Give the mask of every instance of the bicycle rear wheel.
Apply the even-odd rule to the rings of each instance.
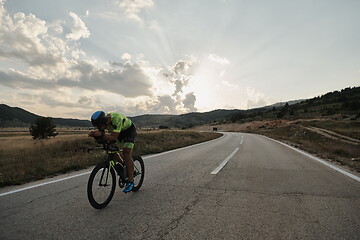
[[[135,156],[137,157],[133,157],[134,163],[134,186],[132,190],[134,192],[138,191],[140,188],[143,182],[145,173],[145,169],[143,159],[139,156]]]
[[[101,163],[94,168],[90,175],[88,182],[87,189],[88,199],[90,203],[93,207],[97,209],[101,209],[107,206],[111,200],[114,194],[116,185],[116,176],[113,168],[111,166],[109,172],[109,164],[105,163]]]

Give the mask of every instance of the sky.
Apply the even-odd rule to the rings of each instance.
[[[248,109],[285,101],[310,98],[343,88],[360,86],[360,1],[354,0],[141,0],[0,0],[0,103],[23,108],[38,115],[55,117],[89,119],[92,113],[98,110],[123,113],[128,116],[147,114],[181,114],[191,112],[203,112],[218,109]]]

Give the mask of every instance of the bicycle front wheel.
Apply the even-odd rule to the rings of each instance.
[[[134,186],[132,190],[134,192],[138,191],[140,188],[143,182],[145,173],[145,168],[143,160],[140,156],[135,156],[137,157],[133,157],[134,163]]]
[[[109,170],[109,164],[105,163],[101,163],[95,167],[91,173],[88,181],[87,192],[89,201],[92,206],[97,209],[101,209],[107,206],[110,202],[114,194],[116,185],[116,176],[113,168],[111,166]]]

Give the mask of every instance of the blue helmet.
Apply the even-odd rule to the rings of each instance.
[[[91,117],[91,121],[93,125],[94,126],[99,128],[101,126],[106,124],[107,120],[105,112],[101,111],[96,111]]]

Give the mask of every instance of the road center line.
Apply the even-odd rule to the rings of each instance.
[[[240,148],[236,148],[221,164],[210,173],[213,174],[217,174],[227,163],[236,153],[239,149]]]

